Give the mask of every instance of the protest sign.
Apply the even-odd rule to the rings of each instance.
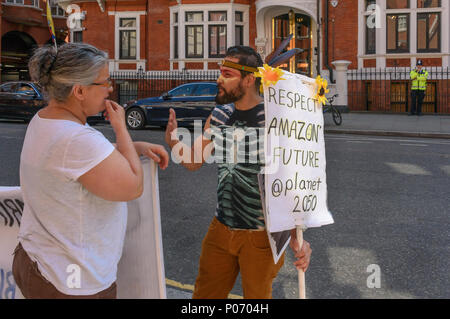
[[[23,202],[20,187],[0,187],[0,299],[23,299],[20,289],[16,286],[12,272],[12,263],[14,250],[18,243],[17,239],[17,235],[19,231],[20,223],[24,205]]]
[[[161,230],[157,165],[148,159],[142,159],[144,174],[144,191],[141,197],[128,203],[128,215],[127,228],[122,257],[118,265],[117,284],[117,298],[166,298],[164,266]],[[17,237],[24,205],[21,193],[20,187],[0,187],[0,299],[22,299],[23,297],[13,278],[12,272],[13,252],[18,243]]]
[[[124,244],[123,254],[118,266],[117,284],[118,288],[118,298],[129,299],[145,299],[150,298],[157,299],[166,298],[166,291],[161,226],[158,175],[158,167],[155,162],[143,157],[142,161],[144,172],[144,190],[142,196],[135,200],[128,202],[128,218],[126,236]]]
[[[318,88],[314,80],[305,76],[291,73],[266,66],[260,69],[260,76],[264,85],[265,114],[266,118],[265,131],[265,152],[266,166],[264,174],[260,176],[260,186],[267,229],[275,262],[276,263],[289,242],[289,230],[297,228],[304,229],[334,223],[327,206],[326,161],[325,153],[324,128],[322,106],[315,97]],[[266,81],[269,76],[272,81]]]

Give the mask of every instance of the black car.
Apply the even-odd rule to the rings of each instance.
[[[217,84],[214,82],[195,82],[181,85],[165,93],[158,97],[152,97],[128,102],[123,105],[126,112],[126,124],[129,129],[141,129],[148,125],[164,126],[168,123],[169,109],[173,108],[176,113],[178,122],[180,126],[192,126],[197,119],[205,122],[215,105],[215,97],[217,93]]]
[[[14,119],[23,120],[27,122],[41,109],[47,105],[42,93],[42,90],[37,83],[25,81],[19,81],[15,82],[8,82],[0,85],[0,119]],[[104,120],[102,113],[100,113],[95,116],[88,117],[87,121],[91,125],[93,125]]]

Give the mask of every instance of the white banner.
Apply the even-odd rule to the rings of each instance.
[[[20,187],[0,187],[0,299],[23,299],[20,289],[16,286],[12,272],[12,267],[13,253],[18,243],[17,239],[23,208],[23,202],[21,194]]]
[[[280,232],[301,226],[303,228],[318,227],[334,222],[327,206],[326,162],[325,152],[323,110],[321,106],[314,96],[318,90],[314,80],[301,75],[284,72],[282,76],[284,80],[279,80],[276,84],[264,87],[265,112],[266,116],[266,137],[265,150],[267,166],[265,177],[265,210],[267,227],[270,233]]]
[[[154,162],[147,159],[142,160],[144,172],[144,191],[141,197],[128,203],[128,221],[123,254],[118,266],[117,283],[117,298],[166,298],[166,291],[160,217],[159,192],[157,166]],[[23,298],[19,288],[15,284],[12,271],[13,252],[18,243],[17,236],[23,209],[23,201],[19,187],[0,187],[0,299],[16,299]]]

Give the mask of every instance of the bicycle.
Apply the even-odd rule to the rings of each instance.
[[[323,113],[330,112],[331,110],[333,120],[336,125],[341,125],[342,123],[342,117],[341,113],[333,104],[334,99],[340,95],[336,94],[329,98],[329,104],[324,106],[323,111]]]

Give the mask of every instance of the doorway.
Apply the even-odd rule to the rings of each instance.
[[[290,49],[297,48],[303,49],[303,52],[293,57],[287,62],[279,67],[292,73],[297,73],[312,77],[313,70],[312,65],[312,29],[311,18],[307,15],[291,11],[287,14],[279,15],[272,19],[272,48],[276,49],[281,43],[285,39],[291,34],[294,35],[289,46],[282,52],[284,52]]]
[[[34,49],[37,48],[37,43],[31,36],[26,33],[18,31],[11,31],[2,36],[1,72],[1,81],[3,82],[8,81],[29,80],[28,67],[28,61]]]

